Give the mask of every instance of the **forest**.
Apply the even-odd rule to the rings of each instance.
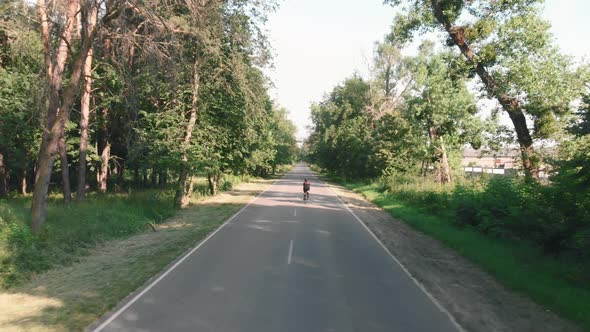
[[[36,2],[11,0],[0,3],[0,231],[3,241],[1,276],[7,285],[31,271],[42,271],[54,265],[56,247],[63,247],[61,253],[108,238],[132,233],[142,226],[141,217],[151,219],[172,214],[174,209],[188,206],[193,192],[214,195],[220,190],[231,189],[232,184],[247,176],[267,177],[296,159],[295,125],[287,117],[287,111],[271,100],[268,91],[271,84],[262,71],[271,64],[270,47],[262,25],[275,6],[273,2],[242,0],[231,1],[203,0],[187,1],[41,0]],[[137,211],[136,222],[123,223],[125,216],[107,217],[115,212],[114,200],[119,209]]]

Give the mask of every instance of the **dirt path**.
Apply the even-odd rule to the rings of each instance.
[[[178,256],[208,234],[270,184],[273,180],[259,180],[254,182],[239,184],[233,191],[227,192],[195,202],[193,206],[178,213],[167,222],[157,226],[158,232],[147,231],[125,239],[106,242],[91,250],[89,254],[70,266],[52,270],[38,276],[26,284],[6,292],[0,292],[0,331],[80,331],[96,320],[106,311],[112,308],[122,299],[160,271]]]
[[[575,325],[538,305],[531,300],[506,289],[484,271],[435,240],[413,229],[408,225],[395,219],[389,214],[368,201],[361,195],[340,186],[332,185],[332,187],[342,199],[365,223],[409,271],[455,318],[466,331],[529,331],[533,332],[544,331],[582,331]]]

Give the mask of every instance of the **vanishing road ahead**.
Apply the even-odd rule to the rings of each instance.
[[[327,186],[320,183],[306,166],[300,164],[281,179],[277,181],[183,259],[109,316],[104,318],[94,331],[250,331],[254,332],[375,331],[461,331],[449,315],[426,294],[356,217]],[[302,197],[302,181],[306,177],[312,180],[311,200],[303,202]]]

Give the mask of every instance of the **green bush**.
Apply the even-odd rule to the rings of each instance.
[[[226,174],[221,181],[220,188],[221,191],[228,191],[233,189],[235,185],[237,185],[243,182],[247,182],[251,181],[251,177],[247,175],[242,175]]]
[[[458,226],[471,227],[484,234],[509,240],[530,242],[539,246],[549,255],[571,255],[590,258],[590,190],[583,188],[573,189],[565,183],[542,184],[515,177],[494,177],[471,180],[465,180],[458,184],[445,186],[428,181],[420,177],[401,175],[380,178],[376,185],[380,191],[392,194],[400,201],[429,213],[445,216]]]

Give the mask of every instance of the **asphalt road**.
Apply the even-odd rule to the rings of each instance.
[[[318,181],[306,166],[300,164],[280,180],[276,182],[198,247],[152,283],[101,321],[94,331],[204,331],[301,332],[324,331],[461,331],[444,310],[406,273],[404,269],[330,189]],[[309,201],[302,201],[302,181],[306,177],[312,180],[311,197]]]

